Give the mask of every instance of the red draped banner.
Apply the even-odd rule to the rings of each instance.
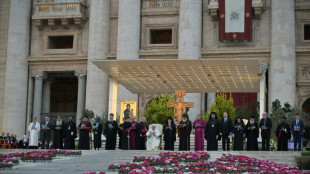
[[[225,7],[225,4],[231,4],[236,2],[237,3],[235,0],[219,0],[219,39],[220,41],[227,40],[252,40],[252,18],[251,14],[252,12],[251,7],[252,9],[252,0],[243,0],[245,4],[233,4],[234,7],[228,6],[230,7]],[[236,32],[232,31],[226,31],[228,26],[224,26],[235,22],[235,27],[237,23],[237,25],[242,26],[244,25],[244,29],[240,30],[236,30]],[[243,19],[244,19],[244,24],[242,21],[237,21]],[[240,5],[239,9],[238,9],[234,9],[239,6],[237,5]],[[241,22],[241,25],[238,24],[238,22],[240,23]],[[240,11],[240,9],[243,10],[245,11]],[[231,23],[227,23],[227,21],[229,22]],[[227,8],[226,10],[224,9]]]

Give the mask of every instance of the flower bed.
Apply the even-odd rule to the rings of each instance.
[[[9,169],[13,167],[13,164],[8,162],[0,162],[0,168],[1,170],[5,169]]]
[[[119,173],[139,174],[158,173],[176,173],[180,174],[203,173],[288,173],[292,174],[303,173],[296,167],[290,167],[286,165],[280,164],[270,161],[258,160],[260,159],[239,155],[223,154],[221,158],[219,158],[214,161],[206,161],[211,156],[206,152],[195,152],[197,153],[189,152],[162,152],[159,157],[134,157],[135,162],[131,162],[115,164],[113,163],[109,164],[109,170],[118,170]],[[171,161],[173,158],[173,162]]]

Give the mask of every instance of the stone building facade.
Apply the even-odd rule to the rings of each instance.
[[[94,62],[108,60],[147,60],[151,59],[192,60],[222,59],[237,60],[256,58],[261,69],[259,87],[257,93],[261,108],[261,112],[269,107],[275,99],[302,107],[309,113],[310,90],[310,0],[252,0],[252,41],[219,41],[218,0],[1,0],[0,5],[0,131],[16,133],[20,138],[26,131],[26,127],[34,116],[41,118],[41,114],[55,113],[67,115],[75,113],[79,119],[82,115],[82,110],[86,108],[94,111],[96,115],[101,115],[105,112],[119,112],[120,100],[138,100],[138,116],[142,114],[149,101],[158,94],[132,93],[124,86],[113,82],[107,73],[101,70]],[[195,107],[189,111],[192,118],[206,107],[215,96],[214,91],[186,94],[185,101],[194,101]]]

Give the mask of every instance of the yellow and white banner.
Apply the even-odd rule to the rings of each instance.
[[[225,32],[228,33],[236,33],[238,32],[243,33],[245,30],[245,0],[225,0]]]

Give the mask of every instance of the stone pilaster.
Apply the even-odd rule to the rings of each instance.
[[[78,93],[77,110],[77,116],[76,120],[78,124],[80,118],[83,116],[82,113],[85,108],[85,96],[86,80],[86,71],[78,71],[74,73],[78,79]]]
[[[25,134],[25,129],[27,97],[28,68],[28,64],[27,60],[29,52],[29,38],[30,28],[31,0],[10,0],[10,13],[9,22],[8,37],[7,54],[6,67],[4,92],[3,115],[3,130],[6,132],[16,133],[18,137],[22,137],[23,134]]]
[[[34,85],[34,94],[33,111],[33,117],[37,117],[37,121],[40,122],[41,120],[42,102],[43,81],[47,76],[45,72],[33,72],[32,74],[32,78],[33,76],[35,80]]]
[[[179,28],[178,59],[190,59],[194,60],[200,59],[201,55],[201,50],[202,28],[202,0],[180,0]],[[184,101],[190,102],[194,102],[194,108],[190,108],[188,113],[191,120],[194,120],[197,114],[200,114],[201,110],[201,106],[202,94],[200,93],[187,93],[184,98]]]
[[[140,19],[141,5],[141,1],[139,0],[121,0],[120,2],[119,0],[118,22],[117,48],[117,59],[139,59],[139,54],[140,32]]]
[[[50,111],[50,98],[51,82],[48,80],[47,80],[43,82],[43,92],[42,107],[42,113],[49,113]]]
[[[94,110],[94,114],[101,116],[105,112],[107,111],[108,105],[109,79],[106,73],[104,72],[91,62],[94,60],[101,60],[106,59],[106,55],[109,51],[110,24],[110,0],[92,0],[90,4],[89,30],[88,60],[87,70],[86,103],[86,109]]]
[[[260,86],[259,101],[260,107],[260,111],[259,115],[261,119],[262,118],[262,114],[264,111],[265,113],[267,108],[266,105],[266,95],[267,91],[266,86],[266,73],[268,69],[268,64],[260,64],[262,74],[261,75],[260,82]]]
[[[293,106],[295,105],[296,89],[296,75],[295,68],[296,64],[295,41],[295,1],[291,0],[272,0],[271,17],[271,52],[270,75],[270,100],[269,105],[278,98],[282,104],[289,102]]]

